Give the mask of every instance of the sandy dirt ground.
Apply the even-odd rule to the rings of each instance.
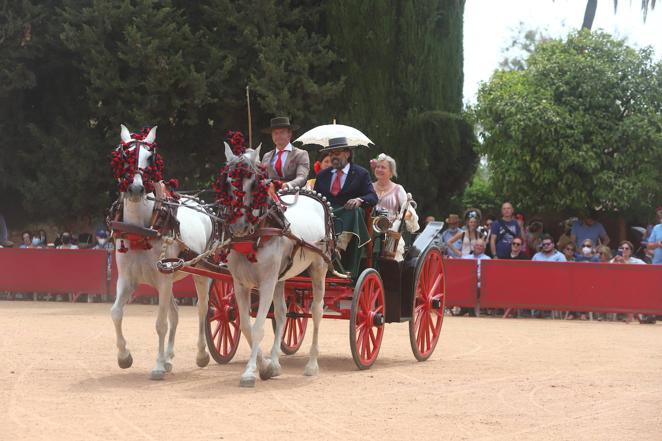
[[[314,379],[302,376],[310,334],[300,354],[281,358],[284,374],[248,390],[237,387],[249,350],[243,340],[234,360],[226,366],[213,364],[201,369],[195,365],[196,320],[193,307],[181,307],[174,371],[162,382],[147,379],[156,355],[155,306],[128,305],[125,316],[125,334],[135,362],[132,368],[122,371],[116,364],[114,332],[107,304],[80,304],[4,301],[0,303],[0,440],[283,440],[662,440],[662,325],[549,320],[446,317],[438,350],[427,362],[417,363],[410,352],[407,324],[387,324],[379,360],[369,371],[358,371],[353,363],[348,343],[348,322],[325,320],[321,329],[320,375]],[[272,335],[269,325],[266,340],[271,345]]]

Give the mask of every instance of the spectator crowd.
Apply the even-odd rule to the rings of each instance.
[[[438,237],[438,243],[448,258],[478,259],[478,289],[480,293],[480,261],[485,259],[524,260],[551,262],[597,262],[617,264],[653,264],[662,265],[662,206],[656,208],[656,225],[649,225],[643,233],[637,249],[630,240],[621,240],[613,249],[611,240],[604,227],[596,218],[596,214],[588,214],[580,218],[570,218],[560,224],[562,231],[557,240],[545,230],[543,220],[535,219],[527,223],[522,213],[516,213],[511,202],[503,202],[499,219],[487,218],[483,220],[479,208],[468,208],[461,217],[457,214],[448,214],[444,228]],[[587,312],[567,313],[566,318],[571,319],[578,316],[583,319],[587,317]],[[634,319],[633,314],[625,314],[623,319],[628,322]],[[532,316],[543,316],[539,311],[530,311]],[[638,320],[649,322],[649,318],[640,315]],[[427,217],[426,222],[434,221],[433,217]],[[497,315],[504,311],[495,311]],[[462,308],[461,313],[468,312]],[[598,314],[598,319],[604,318]]]
[[[648,226],[641,238],[639,249],[635,249],[632,242],[625,240],[618,243],[616,247],[610,248],[611,240],[602,224],[596,219],[594,214],[586,215],[581,218],[571,218],[561,222],[562,231],[557,240],[546,231],[542,220],[535,219],[527,223],[522,213],[515,213],[513,205],[509,202],[504,202],[501,207],[501,217],[497,219],[490,218],[482,219],[481,210],[474,208],[467,209],[462,217],[457,214],[449,214],[438,240],[448,258],[472,258],[476,241],[481,240],[485,245],[485,256],[492,259],[509,259],[562,262],[599,262],[641,264],[662,264],[662,205],[656,209],[657,224]],[[434,221],[434,217],[428,216],[426,222]]]

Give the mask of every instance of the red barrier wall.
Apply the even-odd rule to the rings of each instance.
[[[463,259],[444,259],[444,267],[446,275],[446,306],[475,307],[476,303],[477,285],[477,263],[475,260]]]
[[[589,263],[563,263],[495,260],[481,261],[481,307],[610,312],[632,312],[662,314],[662,265],[628,265]],[[111,268],[111,281],[107,283],[107,253],[102,250],[6,249],[0,249],[0,291],[31,293],[115,294],[117,273],[114,263]],[[476,261],[472,260],[445,259],[447,305],[469,307],[476,306]],[[196,295],[194,283],[190,276],[174,284],[175,297],[192,297]],[[157,295],[153,288],[141,284],[134,295]]]
[[[0,291],[28,293],[52,293],[61,294],[72,293],[107,294],[106,276],[107,268],[107,252],[103,250],[73,250],[1,248],[0,253]]]
[[[648,265],[569,262],[565,263],[493,260],[482,262],[480,306],[492,308],[512,308],[605,312],[634,312],[662,314],[662,265]]]
[[[173,284],[173,295],[177,298],[198,297],[195,289],[195,285],[191,276],[188,276],[178,281]],[[136,289],[133,295],[133,298],[141,296],[157,296],[158,294],[157,290],[148,285],[141,284]],[[115,259],[113,259],[111,269],[110,293],[113,297],[116,296],[117,276],[118,278],[117,267],[115,263]]]

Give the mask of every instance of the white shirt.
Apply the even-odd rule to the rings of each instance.
[[[629,257],[631,258],[627,261],[622,262],[622,263],[631,264],[645,264],[647,263],[638,258],[634,257]],[[611,262],[609,263],[618,263],[620,262],[616,262],[615,259],[613,259],[609,261]]]
[[[343,174],[341,177],[340,180],[341,189],[343,188],[350,168],[350,164],[349,161],[343,169],[342,168]],[[336,168],[332,169],[332,176],[330,190],[333,188],[333,183],[335,182],[337,170]]]
[[[283,152],[281,158],[282,167],[281,169],[284,173],[284,167],[287,159],[288,153],[292,151],[293,147],[291,143],[288,143],[282,151]],[[273,156],[271,159],[271,164],[274,168],[275,170],[275,164],[278,158],[279,152],[280,151],[276,148]]]

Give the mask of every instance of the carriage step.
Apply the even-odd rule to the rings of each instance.
[[[306,314],[294,312],[287,312],[286,315],[287,318],[292,318],[296,319],[297,318],[302,318],[306,317]]]

